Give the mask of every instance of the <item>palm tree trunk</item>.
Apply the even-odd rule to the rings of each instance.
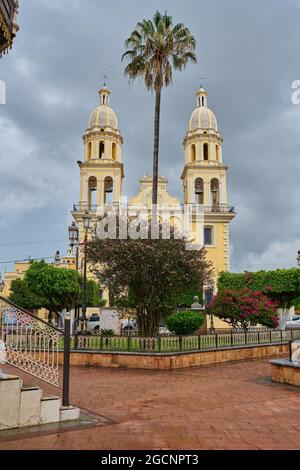
[[[152,205],[154,206],[152,209],[152,213],[156,215],[156,208],[158,197],[158,167],[159,145],[160,123],[160,117],[161,95],[161,88],[156,92],[155,105],[154,128],[154,141],[153,164],[153,176],[152,199]]]

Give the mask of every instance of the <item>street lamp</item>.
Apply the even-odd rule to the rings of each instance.
[[[76,248],[76,269],[78,272],[79,266],[79,248],[78,244],[79,238],[79,230],[75,222],[72,222],[72,225],[68,227],[69,237],[70,244],[73,253],[73,251],[74,245]]]
[[[55,266],[59,266],[60,264],[60,252],[58,251],[57,250],[54,258],[54,264]]]
[[[72,254],[73,252],[74,245],[76,248],[76,271],[80,270],[79,269],[79,230],[77,226],[75,221],[73,221],[71,226],[68,227],[69,238],[71,250],[72,248]],[[76,304],[75,309],[75,329],[77,329],[79,317],[79,308]]]
[[[298,250],[297,262],[299,269],[300,267],[300,250]]]
[[[88,212],[87,211],[83,217],[83,223],[85,232],[84,243],[83,241],[84,251],[84,262],[83,283],[83,289],[82,310],[82,315],[81,319],[83,323],[84,328],[83,328],[85,332],[85,323],[87,319],[86,314],[86,293],[87,271],[87,254],[88,236],[88,232],[90,225],[91,218],[90,217]]]
[[[0,295],[3,291],[5,286],[5,283],[3,279],[2,281],[2,277],[0,273]]]

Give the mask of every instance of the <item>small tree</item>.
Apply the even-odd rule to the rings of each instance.
[[[45,298],[42,297],[32,292],[29,288],[26,280],[22,279],[16,279],[11,283],[9,300],[13,303],[22,308],[30,311],[37,310],[45,306],[46,302]]]
[[[190,311],[175,313],[170,316],[166,319],[166,323],[168,328],[171,332],[175,332],[176,335],[190,335],[196,332],[204,322],[204,317],[202,314]]]
[[[31,263],[31,264],[25,275],[25,281],[29,289],[33,294],[43,298],[45,302],[43,306],[49,310],[49,321],[52,321],[52,313],[59,314],[57,313],[65,308],[69,310],[75,307],[77,300],[81,293],[80,280],[80,274],[76,271],[63,268],[59,268],[48,264],[44,261],[37,262],[35,261]]]
[[[176,305],[175,297],[191,289],[197,292],[202,290],[203,284],[211,281],[212,271],[211,263],[206,261],[206,253],[204,249],[192,251],[186,249],[186,238],[175,239],[173,230],[171,230],[171,239],[161,239],[162,227],[160,227],[160,236],[156,239],[130,239],[96,239],[90,242],[88,248],[88,261],[94,265],[95,274],[109,287],[111,303],[119,307],[135,308],[140,333],[144,336],[157,336],[160,319],[173,312]]]
[[[272,328],[277,327],[279,322],[278,318],[276,315],[277,305],[264,294],[260,291],[252,291],[249,289],[245,288],[241,290],[229,290],[221,291],[215,296],[211,305],[207,307],[207,313],[212,314],[230,324],[234,329],[241,328],[246,331],[247,331],[250,325],[255,325],[260,324]]]

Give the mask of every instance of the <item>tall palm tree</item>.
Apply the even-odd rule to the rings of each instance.
[[[190,61],[196,63],[197,61],[194,51],[196,46],[196,42],[189,30],[184,24],[180,23],[174,26],[172,21],[172,17],[167,15],[167,11],[163,15],[157,11],[152,20],[143,20],[137,24],[136,28],[125,42],[125,46],[126,52],[122,55],[122,60],[126,58],[130,61],[123,72],[129,77],[129,80],[133,80],[139,77],[143,77],[148,90],[155,91],[154,137],[153,166],[153,179],[152,202],[154,208],[157,204],[158,176],[158,161],[160,129],[160,116],[161,92],[164,85],[167,87],[172,84],[172,76],[173,72],[172,67],[176,70],[183,70]]]

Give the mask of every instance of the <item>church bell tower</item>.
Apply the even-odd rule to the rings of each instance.
[[[202,86],[196,94],[196,108],[190,117],[188,131],[184,140],[184,147],[185,163],[182,175],[184,198],[184,204],[198,204],[203,210],[203,242],[206,249],[208,258],[213,263],[216,279],[219,272],[230,270],[229,235],[229,224],[235,216],[234,208],[228,205],[227,194],[227,173],[228,167],[223,164],[222,147],[223,142],[215,115],[208,107],[208,94]]]
[[[87,212],[91,219],[91,227],[94,227],[97,221],[97,215],[101,207],[105,208],[119,204],[122,192],[122,181],[124,177],[124,168],[121,162],[121,148],[123,143],[123,139],[119,128],[117,116],[110,106],[110,91],[104,84],[99,93],[99,104],[91,113],[86,131],[83,136],[84,148],[84,161],[79,161],[78,163],[80,170],[80,198],[79,203],[75,205],[72,214],[79,227],[80,241],[84,236],[83,218]]]

